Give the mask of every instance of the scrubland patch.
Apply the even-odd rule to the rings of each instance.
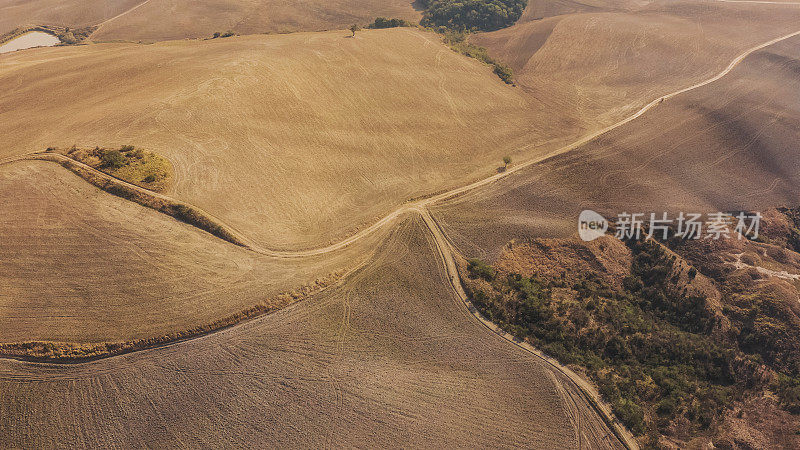
[[[173,179],[174,170],[169,160],[155,153],[138,148],[131,145],[124,145],[119,148],[81,148],[74,146],[68,149],[56,150],[69,157],[122,180],[156,192],[165,192],[169,187]]]
[[[778,267],[783,272],[798,273],[798,255],[790,245],[793,228],[767,224],[773,241],[786,243],[787,249],[735,238],[715,241],[682,239],[627,241],[606,237],[588,243],[576,239],[535,239],[508,244],[493,267],[478,260],[470,260],[463,279],[474,304],[482,313],[505,329],[589,376],[618,417],[647,447],[702,438],[710,441],[728,433],[733,420],[740,429],[746,422],[732,416],[730,410],[745,408],[766,393],[775,393],[771,414],[782,417],[800,412],[800,323],[797,284],[779,277],[769,277],[749,268],[738,268],[731,263],[732,255],[754,255],[747,260]],[[783,209],[764,214],[782,225],[798,211]],[[770,439],[788,439],[777,431]],[[779,261],[766,255],[782,255]]]

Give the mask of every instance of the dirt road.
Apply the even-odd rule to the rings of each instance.
[[[227,230],[252,251],[268,256],[279,258],[300,258],[333,252],[349,245],[393,222],[400,216],[408,212],[425,208],[443,200],[457,196],[501,180],[538,163],[573,150],[594,140],[599,137],[636,119],[668,99],[710,84],[722,78],[729,73],[743,60],[752,53],[800,34],[800,30],[776,38],[748,49],[740,54],[730,62],[726,68],[712,77],[678,90],[659,96],[628,117],[600,130],[591,133],[571,143],[546,154],[517,163],[506,170],[458,188],[434,195],[430,197],[411,201],[397,208],[377,221],[355,233],[343,240],[321,248],[293,251],[283,251],[271,249],[256,244],[252,240],[221,219],[197,208],[193,207]],[[176,203],[184,203],[164,195],[156,193],[115,178],[76,161],[75,164],[96,175],[119,183],[138,192],[160,199]],[[0,164],[26,159],[42,159],[42,154],[34,153],[4,160],[0,160]],[[60,155],[48,154],[55,158],[67,158]]]

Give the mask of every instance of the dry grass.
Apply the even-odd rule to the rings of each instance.
[[[556,7],[564,1],[547,6],[535,1],[517,25],[506,29],[474,36],[470,42],[487,48],[491,56],[510,65],[514,71],[515,82],[539,101],[539,105],[552,113],[550,120],[561,124],[563,129],[597,129],[621,119],[660,95],[691,84],[721,70],[744,49],[799,29],[800,11],[796,8],[773,8],[755,4],[738,4],[717,2],[657,1],[637,5],[631,2],[598,2],[593,9],[577,3],[572,5],[588,11],[551,17],[543,10],[538,17],[549,17],[543,20],[533,20],[536,7]]]
[[[151,41],[173,39],[210,37],[214,31],[231,30],[237,34],[278,33],[342,29],[353,23],[366,25],[378,17],[396,17],[418,23],[421,16],[408,0],[314,0],[307,2],[285,2],[277,0],[202,0],[150,0],[143,4],[144,0],[113,1],[109,0],[68,0],[64,1],[48,0],[0,0],[0,33],[28,24],[47,24],[76,27],[99,24],[106,21],[94,36],[93,40],[110,40]]]
[[[141,2],[143,0],[32,0],[28,1],[12,0],[0,0],[0,34],[8,32],[16,28],[38,25],[78,28],[95,25],[106,19],[117,15]]]
[[[69,159],[62,159],[46,154],[36,155],[36,159],[53,161],[76,174],[91,184],[111,194],[155,210],[194,226],[230,243],[241,246],[246,246],[232,231],[200,210],[187,204],[163,199],[155,196],[145,191],[138,190],[122,183],[114,178],[106,178],[79,165],[74,163]],[[90,155],[81,155],[79,150],[70,154],[75,156],[74,160],[82,162],[96,163],[99,169],[102,165],[99,160],[93,161]],[[140,176],[141,172],[135,168],[130,171],[124,171],[122,175],[134,173]],[[118,170],[109,170],[113,176],[126,168],[122,167]],[[161,166],[163,159],[154,163],[157,166]]]
[[[0,441],[13,445],[255,445],[267,441],[287,446],[374,445],[494,447],[531,441],[546,446],[607,445],[608,429],[558,377],[477,323],[450,294],[429,240],[416,222],[386,230],[334,255],[281,262],[246,252],[156,212],[99,191],[49,162],[19,162],[0,168],[0,315],[14,319],[1,330],[0,342],[41,342],[15,347],[18,352],[81,357],[81,352],[115,352],[105,342],[151,342],[247,316],[255,302],[363,262],[374,248],[380,253],[338,288],[223,333],[87,364],[52,367],[0,359]],[[508,60],[521,68],[522,90],[504,85],[489,68],[450,51],[434,35],[410,29],[364,31],[349,39],[345,31],[280,36],[242,36],[200,42],[164,42],[152,45],[100,44],[78,48],[43,49],[2,56],[0,84],[8,87],[0,101],[0,158],[41,149],[53,141],[111,145],[134,141],[174,162],[175,182],[169,195],[208,211],[268,248],[315,247],[350,234],[406,201],[494,173],[503,156],[522,162],[609,123],[657,94],[714,73],[739,51],[796,25],[795,16],[730,6],[734,14],[698,14],[697,23],[684,17],[699,7],[678,2],[679,14],[653,9],[637,13],[573,15],[535,31],[532,48],[518,45],[528,34],[514,34]],[[724,118],[697,113],[690,103],[723,99],[732,94],[713,90],[682,104],[675,100],[580,151],[541,165],[535,175],[524,171],[483,190],[460,197],[439,211],[451,236],[467,254],[498,250],[509,235],[574,230],[574,210],[595,203],[639,206],[663,193],[636,180],[674,180],[668,199],[707,205],[732,194],[745,196],[729,184],[702,190],[690,199],[677,174],[699,160],[698,170],[735,181],[727,141],[705,152],[671,145],[742,114],[710,103]],[[189,18],[227,16],[207,13],[208,4],[156,0],[102,27],[96,37],[185,36],[230,28]],[[746,76],[737,90],[753,114],[746,123],[772,127],[763,91],[740,90],[742,85],[783,92],[778,98],[792,99],[796,86],[784,72],[773,85]],[[771,156],[790,165],[797,162],[779,148]],[[254,16],[253,22],[230,20],[242,28],[266,26]],[[770,189],[765,198],[782,198],[794,193]],[[175,5],[182,13],[166,16],[163,11]],[[43,342],[85,342],[84,347]],[[225,422],[225,434],[208,431]],[[791,72],[786,61],[771,65]],[[760,167],[773,176],[780,168]]]
[[[731,36],[725,20],[735,29],[745,27],[741,14],[701,15],[702,27],[673,13],[579,17],[561,20],[528,65],[517,73],[522,90],[506,86],[490,74],[490,68],[448,50],[431,34],[412,29],[366,30],[353,39],[344,32],[239,37],[199,42],[167,42],[150,46],[100,45],[82,48],[37,50],[34,56],[6,55],[0,81],[15,87],[3,97],[11,115],[0,126],[0,152],[32,151],[55,142],[99,143],[130,141],[167,157],[175,165],[177,181],[170,194],[225,221],[263,246],[278,249],[314,248],[340,240],[406,201],[493,174],[505,154],[518,161],[546,153],[618,118],[660,93],[688,84],[726,64],[732,56],[755,41],[795,25],[790,15],[753,14],[748,33]],[[569,40],[591,24],[578,46]],[[524,86],[525,72],[538,77]],[[623,51],[636,43],[637,55]],[[59,65],[45,63],[57,57]]]
[[[670,212],[674,218],[679,211],[694,212],[765,210],[771,207],[795,204],[800,193],[800,177],[791,169],[800,165],[797,153],[791,150],[799,137],[796,125],[800,120],[800,105],[793,94],[798,89],[797,70],[800,54],[797,49],[800,38],[796,37],[750,55],[726,77],[710,85],[668,100],[639,118],[570,153],[539,164],[516,177],[442,205],[437,212],[451,236],[467,255],[493,260],[509,240],[530,237],[566,237],[577,232],[576,219],[582,209],[592,209],[612,216],[624,212]]]

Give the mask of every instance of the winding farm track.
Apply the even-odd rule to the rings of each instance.
[[[517,340],[511,335],[483,316],[473,305],[461,282],[458,267],[455,258],[461,257],[446,236],[443,230],[427,209],[421,208],[418,211],[432,235],[447,275],[448,280],[452,288],[464,305],[481,324],[507,341],[523,349],[548,366],[575,388],[615,434],[618,439],[629,449],[635,449],[639,448],[634,436],[616,421],[609,405],[603,402],[598,392],[591,384],[571,370],[554,359],[547,356],[526,342]]]
[[[246,236],[219,218],[205,212],[207,216],[228,230],[245,244],[245,248],[262,255],[277,258],[301,258],[327,254],[346,247],[391,224],[410,213],[419,215],[433,238],[445,276],[452,290],[461,302],[462,307],[470,312],[474,319],[497,335],[533,356],[555,374],[562,382],[575,388],[627,448],[639,448],[633,436],[614,420],[609,407],[603,403],[595,389],[578,375],[525,343],[517,342],[495,325],[484,318],[472,306],[460,280],[457,261],[460,256],[430,212],[428,208],[436,203],[486,186],[548,159],[574,150],[636,119],[666,100],[713,83],[727,75],[750,54],[781,41],[800,35],[798,31],[771,40],[750,48],[738,55],[720,72],[714,76],[676,91],[657,97],[626,118],[543,155],[523,161],[505,171],[460,187],[424,198],[408,201],[374,223],[341,241],[319,248],[291,251],[281,251],[259,246]],[[89,166],[69,159],[69,161],[99,177],[116,182],[145,195],[176,203],[184,203],[112,177]],[[348,345],[351,315],[349,303],[343,315],[341,335],[337,337],[337,348]],[[800,5],[800,2],[790,2],[747,0],[716,0],[727,3],[754,3],[774,5]],[[145,5],[150,0],[146,0],[131,8],[98,24],[95,33],[105,24],[117,19]],[[23,160],[43,160],[41,152],[0,160],[0,164]],[[128,370],[134,354],[113,359],[118,361],[123,370]],[[51,366],[13,361],[12,363],[43,367],[45,372],[53,373]],[[332,381],[331,387],[338,392],[337,397],[340,407],[342,386]],[[253,326],[249,322],[235,328],[245,328],[245,333],[253,333]],[[210,347],[209,336],[195,338],[206,342],[205,351]],[[67,158],[61,155],[47,154],[47,160]],[[281,313],[290,317],[297,312],[287,311]],[[326,305],[320,304],[303,308],[320,308]],[[230,336],[231,328],[219,333]],[[177,352],[180,350],[162,349],[167,352]],[[334,380],[336,376],[329,374],[328,378]],[[4,372],[0,366],[0,376]],[[279,354],[276,359],[285,357]],[[271,344],[278,348],[280,344]]]
[[[631,115],[613,124],[585,136],[569,144],[537,157],[523,161],[506,170],[463,186],[424,198],[410,201],[394,210],[369,226],[338,242],[327,246],[313,249],[290,251],[283,251],[271,249],[258,245],[221,219],[194,207],[236,236],[250,250],[263,255],[278,258],[300,258],[321,255],[341,249],[386,226],[405,213],[426,208],[436,203],[494,183],[541,162],[576,149],[611,131],[616,129],[636,119],[664,101],[687,92],[697,89],[717,81],[727,75],[742,61],[752,53],[779,42],[800,35],[800,31],[796,31],[747,49],[731,61],[726,68],[714,76],[684,88],[659,96]],[[114,181],[138,192],[159,199],[176,203],[184,203],[162,194],[157,193],[110,176],[87,165],[78,162],[61,155],[49,153],[32,153],[0,160],[0,165],[26,159],[43,159],[41,155],[55,156],[55,158],[66,160],[105,179]]]

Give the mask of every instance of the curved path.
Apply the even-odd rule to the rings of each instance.
[[[534,356],[553,370],[567,379],[570,385],[581,393],[587,402],[628,449],[635,449],[639,448],[634,436],[614,418],[611,407],[604,402],[596,389],[587,381],[568,368],[562,365],[556,360],[544,354],[526,342],[517,340],[511,335],[486,318],[474,307],[462,285],[456,258],[462,258],[446,236],[443,230],[427,209],[421,208],[417,210],[421,215],[427,227],[432,234],[448,280],[452,288],[465,306],[480,323],[507,341],[518,346]]]
[[[313,249],[290,251],[275,250],[258,245],[224,221],[192,205],[188,205],[205,215],[230,232],[250,250],[264,255],[279,258],[298,258],[321,255],[335,251],[347,246],[391,223],[398,217],[405,213],[427,207],[441,201],[493,183],[538,163],[573,150],[592,141],[597,138],[636,119],[666,100],[687,92],[703,87],[720,79],[729,73],[743,60],[752,53],[779,42],[800,35],[800,30],[754,46],[735,57],[726,68],[713,77],[656,98],[631,115],[611,125],[587,135],[569,144],[542,155],[515,165],[507,170],[469,184],[427,197],[410,201],[391,212],[376,222],[341,241],[327,246]],[[178,204],[186,203],[129,183],[59,154],[51,153],[34,153],[0,160],[1,164],[27,159],[42,159],[42,155],[56,155],[102,178],[116,182],[145,195]]]

